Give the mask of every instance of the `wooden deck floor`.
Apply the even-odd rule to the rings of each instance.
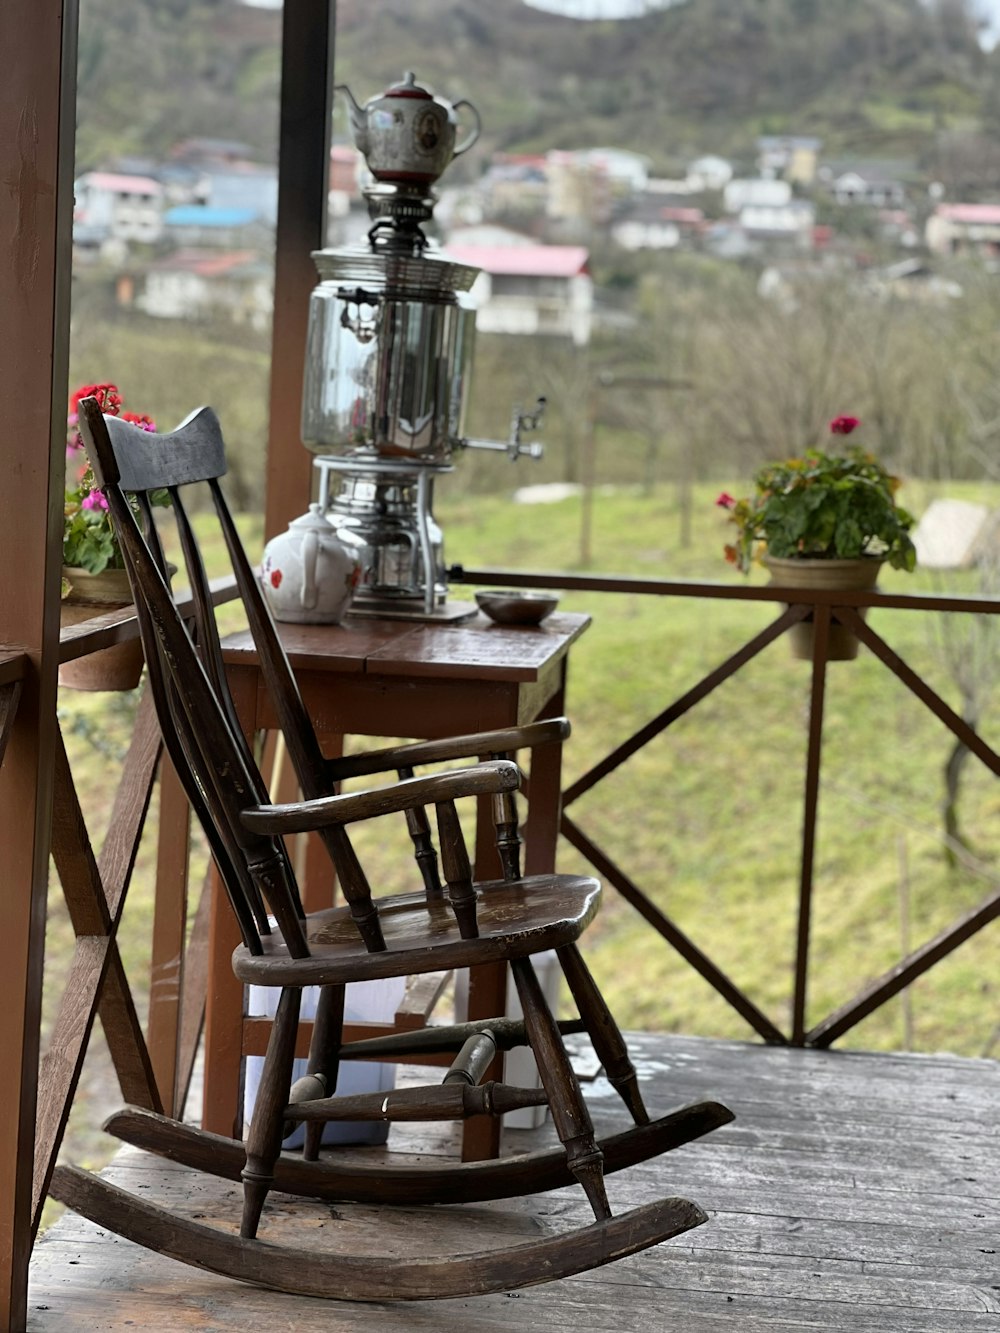
[[[39,1241],[34,1258],[28,1329],[33,1330],[280,1330],[385,1333],[538,1330],[757,1333],[794,1329],[881,1333],[961,1333],[1000,1328],[1000,1064],[952,1057],[823,1053],[656,1035],[631,1038],[652,1107],[659,1113],[708,1093],[733,1107],[738,1119],[711,1136],[608,1181],[615,1210],[664,1194],[686,1194],[708,1210],[710,1222],[666,1245],[590,1274],[509,1294],[417,1305],[331,1303],[259,1291],[161,1259],[68,1214]],[[413,1213],[325,1207],[274,1195],[261,1237],[319,1245],[349,1225],[358,1240],[385,1256],[422,1244],[455,1252],[485,1247],[473,1224],[508,1242],[584,1221],[590,1216],[574,1190],[535,1196],[530,1210],[505,1204],[434,1209],[431,1228]],[[227,1225],[235,1215],[234,1188],[125,1150],[108,1172],[119,1184]],[[601,1077],[588,1093],[599,1130],[624,1127],[623,1113]],[[516,1133],[512,1150],[532,1145],[546,1131]],[[450,1147],[438,1139],[429,1151]]]

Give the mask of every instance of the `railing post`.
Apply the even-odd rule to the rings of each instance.
[[[821,770],[823,721],[831,614],[830,605],[817,605],[814,609],[814,634],[807,759],[805,778],[798,926],[797,933],[792,1021],[792,1043],[801,1046],[805,1038],[811,916],[816,834]]]
[[[4,0],[0,8],[0,47],[8,56],[0,89],[0,257],[0,372],[5,389],[4,485],[0,490],[0,566],[2,585],[0,639],[22,647],[30,661],[0,777],[0,851],[4,872],[0,901],[0,936],[5,943],[4,1000],[0,1022],[0,1327],[18,1329],[26,1326],[27,1269],[31,1246],[32,1177],[48,861],[51,821],[57,663],[71,249],[73,150],[75,128],[76,0],[41,6],[34,0]]]

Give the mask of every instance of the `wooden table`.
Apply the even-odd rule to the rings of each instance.
[[[282,638],[312,719],[328,753],[336,753],[346,734],[411,739],[433,739],[525,723],[564,712],[568,649],[590,624],[588,615],[554,613],[540,627],[499,627],[480,614],[473,620],[453,625],[358,619],[339,627],[283,625]],[[264,1050],[244,1036],[243,989],[232,974],[230,957],[239,939],[235,922],[219,891],[213,900],[205,1037],[204,1128],[242,1137],[241,1058]],[[561,746],[542,747],[532,760],[530,808],[525,841],[525,874],[542,873],[554,869],[561,795]],[[264,688],[249,632],[227,638],[224,655],[238,712],[247,732],[276,729],[278,722]],[[505,967],[476,968],[470,981],[469,1016],[491,1016],[505,1012]],[[307,911],[328,905],[330,868],[321,847],[317,859],[307,852],[305,896]],[[498,1121],[467,1122],[464,1156],[492,1156],[498,1146]],[[476,843],[476,873],[483,878],[499,874],[490,819],[479,818]],[[305,1029],[300,1035],[304,1047],[309,1042]]]

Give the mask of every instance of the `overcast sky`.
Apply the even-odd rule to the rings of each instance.
[[[984,35],[984,45],[993,46],[1000,40],[1000,0],[972,0],[975,6],[989,24],[989,29]],[[244,0],[244,3],[267,8],[281,8],[282,0]],[[539,7],[555,9],[566,9],[568,0],[538,0]],[[620,0],[620,4],[624,7],[631,5],[640,10],[642,6],[639,0]],[[615,8],[615,0],[603,0],[611,10]],[[600,0],[588,0],[596,8],[601,9]],[[678,0],[663,0],[665,4],[676,3]]]
[[[989,31],[984,34],[984,45],[993,46],[1000,37],[1000,0],[976,0],[976,8],[983,16],[990,25]]]

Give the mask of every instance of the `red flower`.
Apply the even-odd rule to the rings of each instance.
[[[728,492],[722,492],[717,498],[715,502],[716,505],[725,509],[731,509],[735,507],[737,502]]]
[[[846,415],[842,415],[837,417],[830,421],[829,426],[831,433],[838,435],[849,435],[861,424],[859,419],[855,417]]]
[[[116,385],[111,383],[103,383],[83,386],[75,391],[71,396],[69,404],[69,424],[75,425],[78,415],[78,404],[81,399],[87,397],[96,397],[102,412],[111,415],[118,415],[122,404],[122,397]]]

